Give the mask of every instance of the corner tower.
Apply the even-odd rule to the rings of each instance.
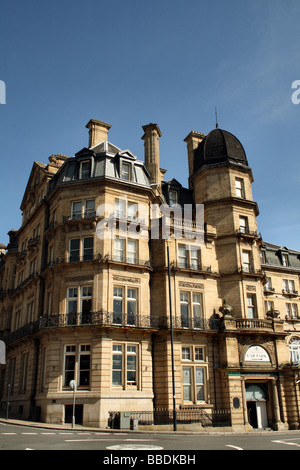
[[[247,297],[245,279],[249,290],[251,285],[252,292],[258,291],[261,284],[259,249],[259,239],[256,218],[259,213],[257,205],[253,200],[252,191],[253,176],[243,147],[239,140],[230,132],[217,128],[203,138],[194,151],[193,171],[190,177],[190,184],[193,189],[195,204],[204,204],[205,223],[215,227],[217,236],[215,241],[220,277],[220,296],[234,307],[234,314],[239,317],[246,317],[250,311],[247,307],[251,299]],[[261,297],[257,294],[257,299]]]

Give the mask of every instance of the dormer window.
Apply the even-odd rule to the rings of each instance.
[[[288,255],[284,253],[282,253],[282,265],[286,267],[286,266],[290,266],[289,265]]]
[[[79,178],[81,179],[85,179],[90,177],[91,175],[91,161],[89,160],[85,161],[83,161],[80,163],[80,167]]]
[[[178,204],[178,195],[177,191],[171,190],[169,192],[169,205],[172,206],[176,204]]]
[[[265,250],[261,250],[260,253],[260,260],[262,264],[266,264],[267,260],[266,259],[266,254]]]
[[[122,162],[121,169],[121,178],[124,180],[130,180],[130,164],[128,163]]]

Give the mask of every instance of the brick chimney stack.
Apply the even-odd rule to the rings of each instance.
[[[184,140],[185,141],[187,145],[188,159],[189,176],[190,178],[194,171],[194,152],[200,143],[205,137],[203,133],[195,131],[191,131],[188,135]],[[189,181],[189,185],[190,187],[190,183]]]

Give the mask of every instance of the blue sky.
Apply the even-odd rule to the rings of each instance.
[[[1,177],[0,191],[2,214],[0,221],[0,243],[8,243],[8,230],[20,228],[21,220],[20,206],[33,161],[47,162],[50,154],[61,153],[71,156],[88,144],[88,130],[84,127],[91,117],[112,124],[108,140],[123,149],[129,148],[139,159],[143,159],[142,125],[157,122],[163,134],[160,140],[161,167],[167,169],[166,179],[176,178],[186,187],[188,172],[186,145],[183,140],[192,129],[207,133],[215,127],[215,106],[218,112],[218,126],[231,132],[242,142],[254,174],[253,195],[259,207],[258,227],[265,241],[299,250],[300,215],[299,210],[300,162],[299,158],[300,140],[299,124],[300,106],[292,103],[292,81],[300,79],[300,5],[299,0],[109,0],[54,0],[47,2],[32,0],[0,0],[0,79],[6,83],[6,104],[0,104],[0,137]]]

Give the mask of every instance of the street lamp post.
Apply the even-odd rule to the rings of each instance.
[[[72,420],[72,428],[76,427],[75,426],[75,394],[77,387],[76,381],[75,380],[71,380],[69,384],[70,387],[73,391],[73,403]]]
[[[170,314],[170,318],[171,340],[171,347],[172,369],[172,380],[173,402],[173,427],[174,431],[177,431],[177,414],[176,409],[175,388],[174,366],[174,357],[173,336],[173,329],[172,308],[171,286],[170,266],[169,251],[169,246],[167,246],[168,266],[169,289],[169,294]]]
[[[9,383],[8,382],[7,398],[6,413],[6,419],[8,419],[9,414],[9,410],[10,402],[9,404],[10,398],[10,394],[11,384]]]

